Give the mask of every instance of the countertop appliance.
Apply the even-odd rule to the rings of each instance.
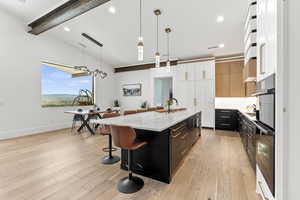
[[[256,154],[256,161],[259,168],[261,172],[264,177],[269,188],[274,196],[275,190],[274,186],[275,184],[275,74],[257,83],[257,93],[254,95],[258,97],[259,105],[259,118],[257,122],[257,128],[260,130],[256,136],[256,147],[257,145]]]

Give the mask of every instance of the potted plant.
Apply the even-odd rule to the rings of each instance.
[[[142,102],[141,107],[143,109],[147,109],[147,101],[143,101],[145,102]]]
[[[120,109],[120,104],[118,100],[114,100],[113,107],[113,109],[111,110],[115,111],[120,112],[121,108]]]
[[[114,107],[120,107],[119,101],[118,100],[114,100]]]

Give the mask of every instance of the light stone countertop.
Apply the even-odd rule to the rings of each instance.
[[[172,113],[168,113],[148,112],[129,115],[123,115],[118,117],[103,119],[95,120],[91,120],[91,123],[95,123],[104,125],[108,125],[127,126],[137,129],[146,130],[150,131],[161,132],[179,123],[200,112],[201,111],[190,110],[186,110],[184,111],[180,111]]]

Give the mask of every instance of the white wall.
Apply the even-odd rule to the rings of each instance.
[[[116,83],[117,99],[118,99],[123,110],[138,109],[142,103],[143,101],[147,101],[150,103],[151,99],[151,95],[150,76],[150,70],[141,70],[139,71],[126,72],[120,73],[116,73],[115,75],[116,79]],[[142,95],[140,96],[123,96],[122,86],[126,84],[142,84]]]
[[[21,22],[16,18],[1,10],[0,11],[0,17],[1,21],[0,32],[0,71],[0,139],[8,138],[69,127],[71,123],[71,116],[63,113],[65,110],[76,109],[74,108],[41,108],[41,70],[40,72],[41,61],[49,61],[71,65],[82,64],[80,58],[80,50],[70,45],[65,44],[53,38],[43,35],[36,36],[26,33],[26,25]],[[111,105],[114,98],[114,78],[112,74],[112,67],[106,66],[102,69],[109,73],[109,78],[105,80],[96,82],[97,103],[103,108]],[[99,65],[96,59],[89,57],[86,62],[95,66]]]
[[[168,72],[164,67],[162,68],[154,68],[146,70],[134,71],[129,72],[117,73],[115,75],[116,80],[116,84],[117,98],[120,102],[122,109],[123,110],[138,109],[143,101],[147,101],[150,106],[155,106],[154,103],[154,79],[157,78],[169,77],[173,77],[173,88],[177,87],[174,84],[176,81],[175,75],[176,71],[175,67],[173,67],[171,72]],[[124,97],[123,94],[122,89],[122,85],[127,84],[135,84],[138,83],[142,84],[142,96],[134,97]],[[175,96],[173,97],[176,97],[176,93]]]
[[[285,66],[283,66],[287,73],[287,87],[284,89],[287,90],[287,124],[288,128],[285,133],[287,137],[287,152],[285,161],[287,162],[286,174],[287,182],[287,189],[285,192],[287,198],[282,200],[299,200],[300,162],[299,156],[300,154],[300,131],[299,127],[300,121],[300,88],[299,90],[300,81],[299,77],[300,73],[299,61],[300,31],[299,21],[300,17],[300,0],[290,0],[285,3],[288,4],[286,12],[287,16],[287,26],[284,28],[287,28],[287,47],[287,55],[286,59]]]

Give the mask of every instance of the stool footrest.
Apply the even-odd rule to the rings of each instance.
[[[105,152],[109,152],[112,151],[113,152],[118,150],[118,149],[113,147],[112,149],[111,147],[111,151],[109,147],[106,147],[102,149],[104,153]]]

